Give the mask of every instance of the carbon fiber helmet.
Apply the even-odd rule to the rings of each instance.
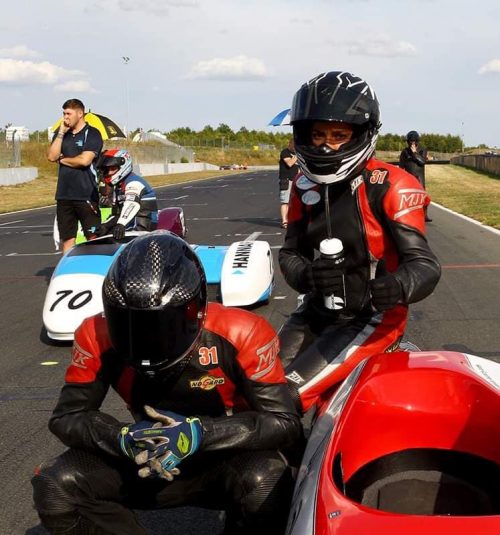
[[[374,151],[379,128],[381,127],[379,105],[375,93],[367,82],[348,72],[335,71],[321,74],[304,84],[295,94],[292,105],[290,123],[293,127],[295,146],[299,165],[304,175],[314,182],[328,184],[352,178],[362,170]],[[325,144],[318,146],[312,145],[311,132],[312,126],[315,121],[341,122],[353,125],[353,138],[336,150]]]
[[[420,137],[417,131],[411,131],[407,133],[406,137],[406,141],[409,143],[414,142],[419,143],[420,139]]]
[[[105,151],[101,156],[97,164],[97,168],[102,174],[104,181],[112,185],[116,185],[132,172],[133,164],[132,158],[128,151],[124,149],[120,149],[110,149]],[[109,175],[108,167],[118,167],[118,170],[113,175]]]
[[[191,247],[183,240],[171,232],[160,230],[136,238],[125,246],[114,261],[105,278],[102,291],[104,310],[112,346],[124,359],[141,372],[152,374],[169,369],[190,358],[190,353],[197,343],[205,318],[207,299],[206,277],[201,262]]]

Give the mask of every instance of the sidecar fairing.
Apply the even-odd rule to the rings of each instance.
[[[297,480],[287,532],[294,535],[316,534],[453,535],[491,534],[500,532],[500,364],[468,354],[439,351],[416,353],[400,352],[375,356],[362,362],[349,376],[322,410],[313,427]]]
[[[266,302],[272,294],[274,283],[274,272],[272,252],[268,242],[256,240],[246,240],[232,243],[228,246],[214,246],[194,245],[193,247],[203,263],[209,286],[215,289],[215,297],[227,306],[236,306],[241,307]]]

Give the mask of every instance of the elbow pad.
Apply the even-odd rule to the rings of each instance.
[[[140,200],[134,194],[133,199],[126,198],[122,209],[117,223],[126,226],[130,223],[139,211],[140,209]]]

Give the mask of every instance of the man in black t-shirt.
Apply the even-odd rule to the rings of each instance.
[[[298,172],[297,157],[295,153],[293,139],[290,139],[287,148],[283,149],[280,154],[279,167],[279,179],[280,201],[281,224],[282,228],[287,228],[288,222],[288,205],[290,194],[291,182]]]
[[[84,105],[79,99],[70,99],[63,104],[63,119],[60,126],[53,139],[48,152],[48,160],[59,164],[58,179],[56,193],[57,219],[63,254],[74,245],[79,221],[86,237],[89,238],[100,224],[100,213],[98,203],[97,176],[94,164],[102,149],[103,143],[102,137],[99,131],[85,122],[85,110]]]

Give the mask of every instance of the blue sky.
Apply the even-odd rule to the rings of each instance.
[[[68,98],[79,97],[91,110],[109,115],[124,127],[167,131],[184,125],[195,129],[226,122],[231,128],[272,129],[266,125],[275,114],[290,105],[293,95],[300,85],[320,72],[343,69],[365,78],[377,92],[382,112],[382,133],[405,133],[410,130],[463,136],[466,145],[486,144],[500,148],[500,1],[482,0],[475,3],[458,0],[118,0],[76,2],[60,0],[19,0],[3,5],[0,23],[0,126],[10,123],[27,126],[30,130],[45,129],[59,117],[62,103]]]

